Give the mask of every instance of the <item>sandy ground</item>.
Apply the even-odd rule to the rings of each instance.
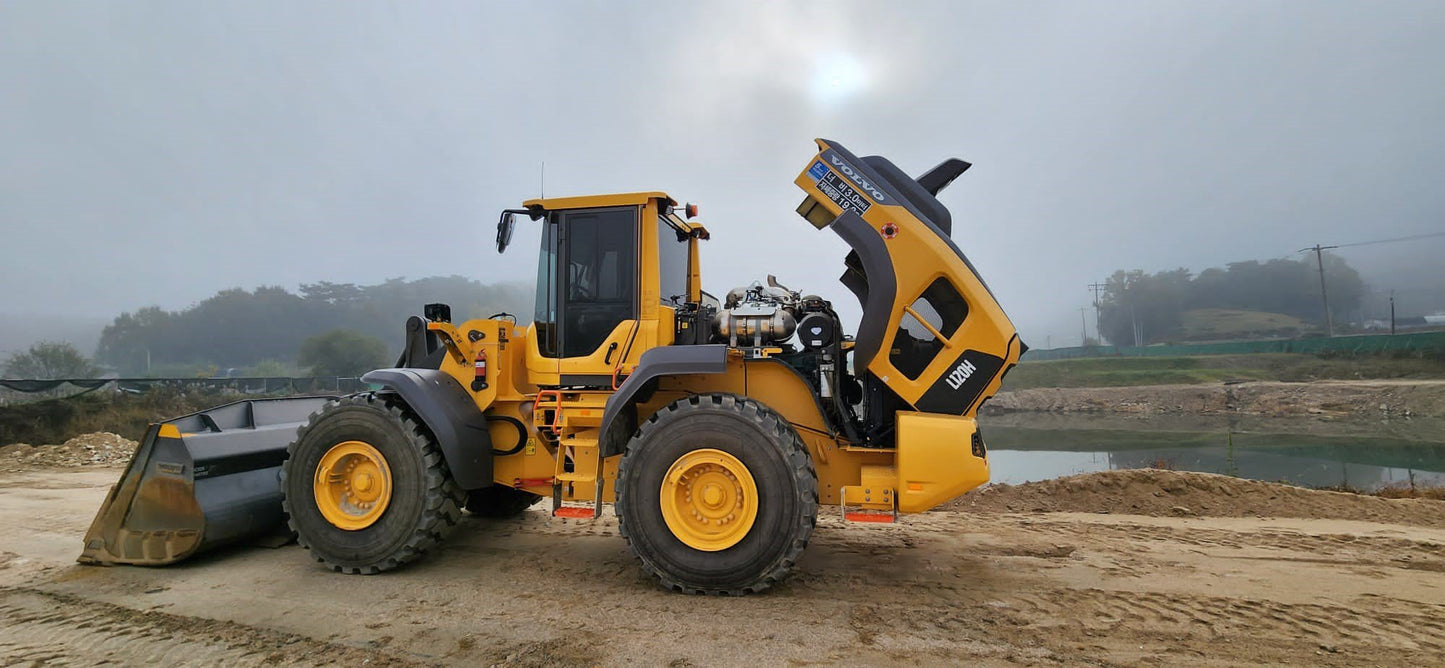
[[[1442,664],[1445,660],[1445,527],[1436,521],[1445,505],[1414,507],[1383,520],[1167,516],[1038,511],[1038,490],[1025,485],[992,493],[976,506],[907,517],[898,525],[846,526],[825,516],[794,578],[764,595],[740,598],[704,598],[667,593],[643,576],[617,533],[615,520],[555,520],[535,511],[513,520],[467,519],[447,546],[418,565],[376,577],[327,573],[295,545],[280,548],[238,547],[163,569],[76,565],[82,535],[118,468],[23,470],[0,474],[0,664],[166,661],[170,664],[742,665],[904,663],[1061,664]],[[1067,507],[1068,484],[1049,491],[1052,507]]]

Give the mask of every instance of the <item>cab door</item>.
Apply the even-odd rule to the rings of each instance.
[[[543,234],[537,289],[537,311],[534,317],[536,356],[529,355],[529,369],[546,385],[610,387],[614,369],[636,329],[639,316],[638,230],[641,206],[626,206],[556,211],[549,214]]]

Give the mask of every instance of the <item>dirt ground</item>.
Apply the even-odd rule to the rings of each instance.
[[[236,547],[167,568],[97,567],[74,564],[83,533],[119,468],[40,468],[0,473],[0,664],[139,662],[183,664],[754,665],[972,662],[986,664],[1442,664],[1445,646],[1445,502],[1368,500],[1207,475],[1209,483],[1259,514],[1328,497],[1316,518],[1210,517],[1207,506],[1178,517],[1159,504],[1199,506],[1200,485],[1167,471],[1120,483],[1083,475],[1051,487],[1024,485],[992,489],[943,511],[905,517],[898,525],[846,525],[827,514],[793,578],[766,594],[740,598],[705,598],[666,593],[642,575],[608,515],[598,521],[556,520],[536,510],[512,520],[467,519],[442,550],[404,570],[371,577],[334,574],[311,562],[299,547]],[[1096,506],[1155,497],[1133,515]],[[1346,519],[1332,517],[1352,499],[1372,506]]]

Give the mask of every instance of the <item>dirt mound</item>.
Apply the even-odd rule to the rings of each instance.
[[[1082,512],[1166,516],[1247,517],[1274,517],[1358,520],[1445,528],[1445,502],[1420,499],[1388,499],[1241,479],[1216,474],[1140,469],[1083,474],[1058,479],[1015,485],[991,485],[949,504],[945,508],[978,512]]]
[[[137,442],[111,432],[95,432],[74,437],[62,444],[33,446],[28,444],[20,443],[0,447],[0,471],[13,471],[45,467],[122,466],[129,462],[137,448]]]

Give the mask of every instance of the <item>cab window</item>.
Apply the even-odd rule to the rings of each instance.
[[[675,306],[687,302],[689,270],[689,247],[687,234],[678,228],[665,216],[659,216],[657,224],[657,242],[659,258],[659,283],[661,304]]]
[[[947,279],[940,277],[933,282],[905,311],[890,351],[890,363],[910,380],[917,379],[944,347],[944,340],[952,338],[967,316],[967,304]]]
[[[636,317],[637,273],[637,208],[629,207],[564,212],[561,216],[561,274],[558,278],[560,283],[562,324],[560,344],[562,357],[588,356],[596,351],[619,324]]]

